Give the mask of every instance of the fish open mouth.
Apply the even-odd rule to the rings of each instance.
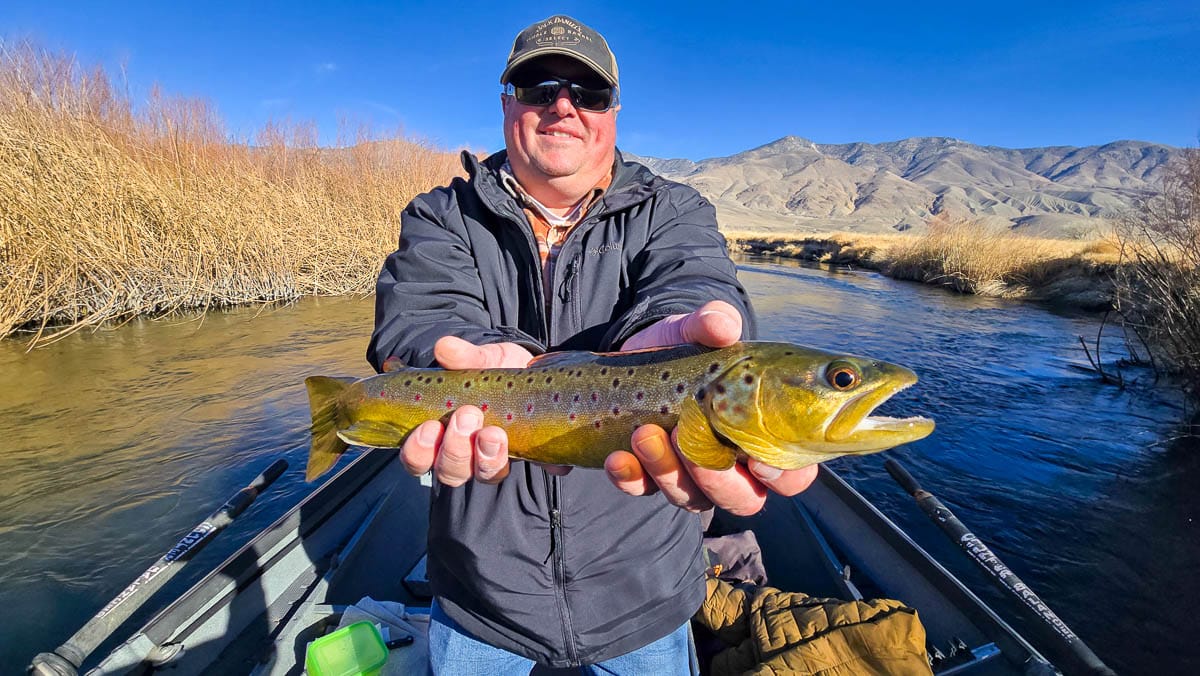
[[[863,441],[876,436],[889,445],[896,445],[928,436],[934,430],[933,420],[918,416],[903,418],[869,415],[878,407],[897,393],[915,384],[917,378],[909,372],[910,377],[899,379],[894,383],[866,391],[847,401],[826,429],[826,440],[832,442],[846,441],[852,438]]]

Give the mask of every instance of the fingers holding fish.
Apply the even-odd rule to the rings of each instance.
[[[495,426],[489,426],[481,428],[475,435],[474,449],[475,453],[475,461],[474,474],[476,480],[485,483],[494,484],[498,483],[508,476],[509,471],[507,435],[503,429]]]
[[[626,351],[691,343],[717,348],[730,346],[741,338],[743,320],[738,310],[725,301],[710,301],[694,312],[666,317],[640,331],[625,342],[621,350]]]
[[[430,420],[419,425],[407,438],[400,449],[400,461],[408,473],[415,476],[423,475],[432,469],[443,432],[443,426],[438,420]]]
[[[754,477],[773,491],[784,496],[793,496],[807,489],[817,477],[818,468],[816,464],[793,470],[782,470],[765,464],[755,459],[750,459],[747,465]]]
[[[475,435],[483,426],[483,415],[479,408],[474,406],[462,406],[454,412],[445,428],[434,462],[434,474],[436,479],[445,485],[455,487],[460,486],[474,477]]]
[[[646,480],[656,485],[670,503],[693,512],[699,512],[710,508],[714,505],[694,481],[664,430],[656,425],[642,425],[632,435],[633,452],[639,461]]]
[[[739,462],[728,469],[720,470],[707,469],[696,465],[684,459],[686,469],[698,487],[714,505],[741,517],[755,514],[763,508],[767,494],[767,487],[753,476],[747,466]]]
[[[515,343],[507,342],[478,345],[454,336],[445,336],[435,343],[434,356],[443,368],[452,370],[498,368],[524,368],[533,357],[527,349]]]
[[[637,496],[648,495],[658,491],[658,487],[644,472],[640,460],[632,452],[621,450],[612,453],[605,460],[604,467],[612,483],[620,490],[630,495]]]
[[[680,327],[682,342],[689,342],[717,348],[729,346],[740,340],[742,329],[742,317],[738,310],[725,301],[710,301],[696,311],[686,316]]]

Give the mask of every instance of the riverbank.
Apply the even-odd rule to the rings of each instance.
[[[370,293],[383,255],[397,246],[399,211],[417,194],[462,172],[457,157],[404,136],[349,129],[333,147],[318,146],[316,129],[306,124],[269,124],[246,140],[234,140],[221,116],[205,100],[170,96],[156,89],[135,106],[124,88],[100,69],[85,69],[71,58],[16,44],[0,51],[0,338],[22,332],[38,344],[78,329],[141,316],[159,316],[178,311],[291,300],[308,295]]]
[[[1114,290],[1113,275],[1119,263],[1119,244],[1109,239],[1081,240],[1060,240],[1025,236],[967,221],[941,221],[932,223],[926,234],[869,234],[840,232],[786,235],[729,230],[725,234],[731,251],[762,255],[772,255],[842,266],[856,267],[877,271],[893,278],[927,283],[970,294],[1035,301],[1100,312],[1111,307]]]

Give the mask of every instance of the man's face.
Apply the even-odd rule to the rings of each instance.
[[[616,132],[617,106],[601,113],[576,109],[566,91],[562,88],[554,102],[547,106],[524,105],[511,96],[503,96],[504,134],[510,161],[519,180],[549,183],[553,178],[575,177],[592,183],[581,189],[588,189],[606,175],[613,161]],[[522,68],[514,77],[514,81],[532,83],[547,75],[591,86],[604,86],[603,81],[587,67],[573,59],[556,55],[541,58]]]

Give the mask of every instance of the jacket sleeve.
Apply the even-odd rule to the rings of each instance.
[[[756,338],[757,334],[756,318],[746,291],[737,279],[735,266],[729,257],[724,238],[717,229],[715,208],[694,189],[673,182],[665,189],[666,199],[654,215],[649,230],[649,239],[630,267],[630,283],[634,290],[632,307],[620,316],[605,335],[604,344],[608,349],[618,349],[629,338],[642,329],[667,316],[692,312],[711,300],[724,300],[739,310],[743,318],[743,340]]]
[[[435,342],[443,336],[453,335],[477,344],[516,342],[536,354],[545,350],[537,339],[515,328],[496,326],[484,302],[484,294],[477,263],[472,254],[455,201],[452,187],[417,197],[402,213],[399,247],[385,261],[376,285],[375,327],[367,350],[367,359],[379,372],[388,356],[397,356],[408,366],[427,367],[436,366],[433,350]]]

